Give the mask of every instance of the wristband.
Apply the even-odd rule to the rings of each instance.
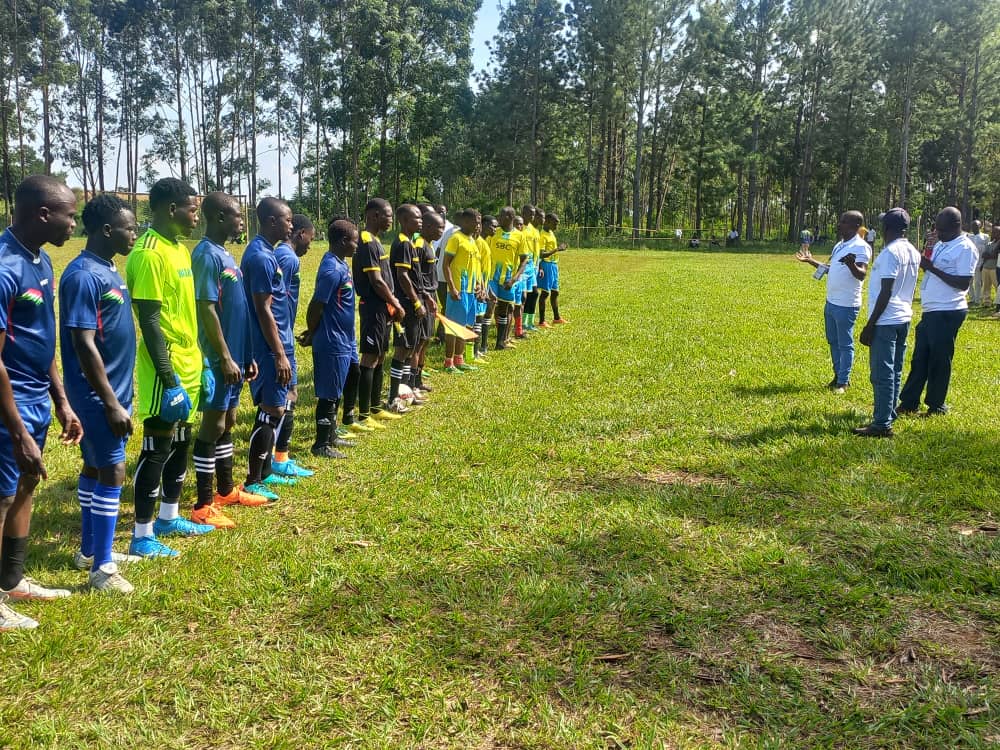
[[[422,304],[419,299],[417,299],[413,301],[413,306],[415,310],[418,310],[422,308]]]

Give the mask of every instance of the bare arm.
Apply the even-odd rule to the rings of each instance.
[[[253,293],[253,303],[261,328],[264,339],[276,359],[276,372],[279,385],[287,385],[291,379],[291,367],[280,338],[276,322],[271,310],[272,295],[266,292]]]
[[[215,302],[199,300],[197,304],[197,310],[199,322],[208,340],[210,346],[219,357],[221,364],[221,370],[226,384],[231,385],[237,384],[241,381],[242,373],[239,365],[233,359],[225,339]]]

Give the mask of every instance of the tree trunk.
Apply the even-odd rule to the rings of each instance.
[[[706,137],[707,115],[707,104],[708,98],[707,93],[702,93],[701,98],[701,117],[699,143],[695,174],[696,178],[696,184],[695,191],[696,195],[695,210],[695,231],[700,234],[702,227],[702,216],[703,212],[702,199],[703,167]]]
[[[174,89],[177,113],[178,155],[181,181],[188,181],[186,158],[187,159],[181,85],[182,68],[179,29],[174,29],[173,43]]]
[[[913,69],[914,63],[913,58],[914,50],[906,63],[904,79],[903,104],[903,113],[901,127],[900,192],[900,206],[904,208],[908,207],[908,177],[909,167],[908,163],[913,90]]]
[[[961,208],[965,222],[968,226],[974,218],[970,201],[970,184],[974,166],[973,156],[976,139],[976,124],[978,117],[978,93],[981,59],[981,38],[977,38],[975,51],[973,75],[970,96],[970,100],[965,137],[965,151]]]
[[[642,57],[640,64],[639,87],[636,114],[635,160],[632,187],[633,191],[632,202],[632,238],[637,241],[640,237],[641,221],[641,214],[642,158],[646,88],[646,79],[649,57],[649,44],[648,37],[643,39],[640,46]]]

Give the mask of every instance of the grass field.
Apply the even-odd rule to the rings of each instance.
[[[239,529],[179,543],[180,560],[128,567],[138,592],[126,601],[82,594],[64,602],[21,606],[43,623],[37,632],[0,638],[0,748],[654,748],[753,747],[927,748],[1000,746],[1000,538],[996,534],[1000,464],[999,322],[972,315],[960,333],[949,417],[901,422],[892,441],[864,441],[848,434],[871,415],[866,350],[860,348],[852,389],[843,397],[825,391],[830,369],[822,328],[823,288],[801,264],[774,254],[578,252],[563,256],[564,312],[572,324],[536,337],[515,352],[494,353],[485,371],[451,379],[438,375],[432,404],[394,429],[366,438],[345,462],[328,464],[270,509],[236,511]],[[37,502],[28,571],[46,583],[79,587],[86,578],[70,565],[78,534],[74,449],[49,447],[50,478]],[[309,300],[319,248],[303,261],[303,299]],[[302,450],[313,437],[308,408],[301,408],[296,443]],[[120,524],[121,549],[131,528],[130,501]],[[244,450],[251,411],[246,407],[237,450]]]

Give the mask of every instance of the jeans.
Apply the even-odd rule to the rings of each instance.
[[[967,315],[967,310],[926,311],[916,327],[915,340],[910,372],[899,396],[899,409],[914,410],[918,408],[921,395],[926,384],[925,402],[930,411],[945,411],[945,401],[949,384],[957,334]]]
[[[870,377],[874,394],[874,408],[872,426],[890,428],[896,416],[895,406],[899,395],[909,322],[900,324],[876,325],[870,349]]]
[[[833,370],[835,375],[836,385],[845,385],[849,383],[851,371],[854,359],[854,325],[860,309],[856,307],[843,307],[827,302],[824,309],[825,327],[827,341],[830,347]]]

